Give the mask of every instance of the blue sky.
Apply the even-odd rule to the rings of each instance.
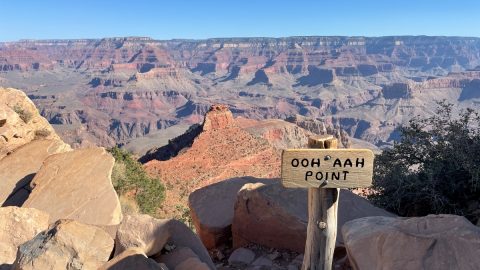
[[[55,1],[51,0],[0,0],[0,41],[11,41],[28,38],[36,39],[57,38],[95,38],[119,36],[149,36],[157,39],[190,38],[196,39],[218,37],[241,37],[260,36],[277,37],[303,35],[335,35],[358,36],[414,35],[480,36],[480,1],[472,0],[405,0],[401,1],[385,0],[339,0],[335,1],[311,0],[282,1],[264,0],[221,1],[197,0],[156,1],[136,0],[132,1],[86,0]]]

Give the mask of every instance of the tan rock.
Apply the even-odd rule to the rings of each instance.
[[[159,264],[153,260],[148,258],[144,253],[142,248],[130,248],[116,256],[111,260],[98,269],[101,270],[167,270]]]
[[[232,227],[233,243],[235,248],[247,245],[249,243],[255,243],[274,248],[287,249],[301,253],[304,252],[306,237],[306,231],[308,220],[307,197],[307,189],[289,189],[285,188],[279,183],[269,185],[259,184],[247,184],[239,191],[237,199]],[[394,216],[394,215],[374,206],[366,200],[358,196],[347,190],[341,190],[339,199],[338,222],[338,229],[347,221],[366,216]],[[337,234],[337,247],[343,247],[343,239],[341,234]]]
[[[480,264],[480,228],[476,227],[463,217],[451,215],[431,215],[424,217],[412,218],[366,217],[348,222],[343,226],[342,231],[350,263],[355,270],[370,269],[386,269],[397,270],[409,269],[413,270],[428,269],[454,269],[471,270],[478,269]]]
[[[31,208],[5,207],[0,207],[0,270],[3,265],[11,265],[15,260],[18,247],[22,244],[36,236],[39,233],[47,229],[49,222],[49,215],[39,210]]]
[[[82,224],[76,221],[70,220],[61,220],[56,223],[47,231],[41,233],[31,240],[21,245],[18,250],[17,257],[13,265],[13,270],[42,269],[81,269],[85,270],[92,269],[97,269],[107,261],[113,249],[114,241],[107,233],[98,227]]]
[[[65,152],[71,150],[70,146],[57,139],[51,140],[36,140],[28,143],[18,148],[11,154],[7,156],[0,161],[0,205],[4,204],[7,199],[23,188],[27,188],[34,176],[40,168],[47,157],[53,154]],[[28,192],[22,191],[24,197],[26,194],[28,197]]]
[[[150,257],[159,255],[164,246],[168,243],[177,247],[187,247],[194,252],[199,259],[213,269],[214,265],[207,251],[199,239],[186,225],[179,221],[175,220],[161,220],[153,218],[147,215],[125,215],[124,219],[119,227],[115,241],[115,254],[119,254],[132,247],[140,248],[146,255]],[[167,264],[169,268],[171,267]]]
[[[37,138],[55,139],[59,139],[59,138],[47,120],[41,116],[32,101],[28,98],[24,92],[11,88],[0,88],[0,159],[11,153],[15,149]]]
[[[119,255],[130,248],[138,248],[148,256],[152,256],[161,252],[170,237],[168,225],[169,220],[165,219],[162,220],[156,219],[148,215],[125,215],[118,229],[115,241],[115,256]]]
[[[189,203],[190,213],[197,233],[207,249],[212,249],[228,242],[231,237],[231,225],[233,220],[234,210],[234,206],[238,192],[245,184],[249,183],[264,182],[262,183],[275,182],[271,179],[265,179],[250,177],[239,177],[225,180],[205,187],[192,192],[189,196]]]
[[[49,156],[32,181],[33,191],[23,206],[43,210],[50,214],[52,222],[59,219],[73,219],[86,224],[105,226],[118,225],[122,219],[121,207],[116,193],[111,182],[111,175],[114,162],[113,157],[102,148],[87,148]]]

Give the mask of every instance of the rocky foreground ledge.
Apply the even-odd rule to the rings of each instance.
[[[204,244],[213,255],[219,269],[300,269],[306,237],[308,219],[307,206],[307,189],[284,189],[277,179],[242,177],[229,179],[197,190],[189,196],[189,205],[196,230]],[[338,230],[334,259],[334,268],[339,270],[352,269],[358,270],[385,269],[403,270],[408,269],[477,269],[480,264],[480,229],[461,216],[449,215],[430,215],[425,217],[407,218],[398,217],[373,205],[365,199],[347,190],[341,190],[339,197]],[[225,247],[233,244],[232,250]],[[261,250],[259,246],[269,248]]]
[[[115,160],[105,149],[97,147],[72,150],[70,146],[62,141],[24,93],[18,90],[0,88],[0,266],[0,270],[21,269],[183,269],[216,269],[200,239],[185,225],[179,221],[167,219],[155,219],[146,215],[124,215],[117,195],[112,184],[111,175]]]

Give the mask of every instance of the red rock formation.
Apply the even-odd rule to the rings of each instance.
[[[226,105],[220,104],[216,104],[211,106],[205,118],[203,125],[203,131],[210,131],[218,129],[225,129],[235,127],[233,116],[231,112]]]
[[[196,189],[228,178],[240,176],[269,177],[278,177],[280,172],[280,153],[279,148],[290,147],[300,147],[305,145],[309,133],[292,124],[280,120],[272,121],[250,121],[243,119],[234,119],[230,110],[224,105],[217,104],[212,106],[207,113],[200,133],[195,138],[189,138],[193,142],[182,144],[191,146],[178,151],[178,155],[166,161],[151,160],[144,165],[149,174],[158,178],[167,185],[166,201],[164,207],[166,213],[177,213],[176,205],[186,205],[186,196]]]

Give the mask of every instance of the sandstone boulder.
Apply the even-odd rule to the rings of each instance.
[[[36,140],[26,144],[18,148],[11,154],[7,156],[0,161],[0,205],[12,205],[21,206],[22,199],[19,197],[24,197],[23,201],[27,199],[24,196],[29,194],[28,185],[42,165],[44,160],[51,155],[64,152],[71,150],[70,146],[57,139],[52,140]],[[10,202],[4,203],[9,199],[10,197]],[[13,198],[17,198],[16,202]]]
[[[23,91],[10,88],[0,88],[0,159],[11,153],[15,149],[37,138],[55,139],[59,139],[59,138],[47,120],[40,115],[34,104]]]
[[[39,210],[30,208],[6,207],[0,207],[0,269],[2,269],[2,265],[11,265],[15,260],[18,247],[34,237],[39,233],[47,229],[49,222],[49,215]]]
[[[85,270],[92,269],[97,269],[107,261],[113,249],[114,241],[107,233],[98,227],[87,225],[71,220],[61,220],[56,223],[48,230],[41,233],[31,240],[21,245],[18,250],[17,257],[13,265],[13,270],[40,269],[81,269]]]
[[[50,214],[51,222],[61,219],[73,219],[86,224],[102,226],[111,226],[118,225],[122,219],[121,207],[116,193],[111,182],[111,175],[114,162],[113,157],[102,148],[87,148],[49,156],[32,181],[33,191],[23,206],[37,208]]]
[[[102,266],[99,270],[169,270],[164,268],[159,264],[153,260],[149,258],[143,253],[142,248],[130,248],[116,256],[111,260]]]
[[[397,270],[409,269],[413,270],[428,269],[454,269],[471,270],[478,269],[480,264],[480,228],[476,227],[463,217],[451,215],[430,215],[425,217],[411,218],[367,217],[347,222],[341,230],[345,240],[345,245],[351,265],[355,270],[368,269],[386,269]]]
[[[238,193],[232,227],[233,241],[234,247],[238,247],[243,246],[249,243],[255,243],[270,247],[282,249],[287,249],[301,253],[304,251],[306,236],[306,231],[308,220],[307,197],[307,189],[289,189],[285,188],[279,183],[268,185],[258,183],[256,184],[247,184]],[[347,190],[341,190],[339,198],[338,223],[338,228],[348,221],[362,217],[371,216],[386,216],[390,217],[394,215],[374,206],[366,200],[358,196]],[[337,236],[337,246],[343,246],[343,239],[340,233]]]
[[[184,224],[180,221],[167,219],[163,220],[156,219],[147,215],[136,215],[134,216],[126,215],[118,229],[115,244],[115,254],[119,254],[132,247],[140,248],[148,257],[158,257],[164,246],[168,243],[177,247],[187,247],[195,253],[200,260],[211,268],[215,268],[208,253],[198,237]]]
[[[159,220],[147,215],[125,215],[117,231],[115,242],[115,256],[119,255],[130,248],[138,248],[148,256],[152,256],[161,252],[161,251],[169,239],[170,235],[168,224],[169,220],[165,219]]]
[[[238,191],[246,184],[260,182],[264,183],[275,182],[275,180],[269,179],[263,179],[251,177],[241,177],[226,180],[201,188],[191,193],[189,197],[189,203],[190,213],[197,233],[207,249],[212,249],[228,242],[231,237],[231,225],[233,220],[234,208]]]

